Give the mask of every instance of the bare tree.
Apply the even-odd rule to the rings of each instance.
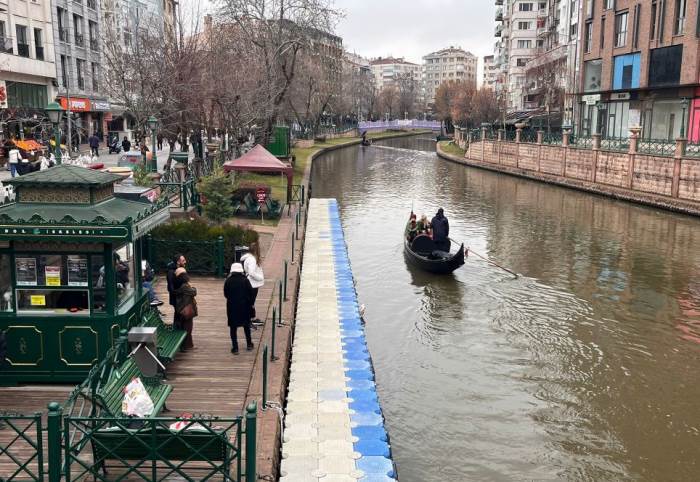
[[[400,93],[397,87],[392,84],[388,84],[381,89],[378,96],[378,107],[380,111],[380,114],[388,114],[389,118],[393,118],[398,109]]]
[[[395,82],[399,93],[398,104],[399,113],[407,113],[407,115],[412,116],[415,114],[416,110],[417,99],[419,86],[417,81],[411,72],[404,73],[398,74],[395,77]]]

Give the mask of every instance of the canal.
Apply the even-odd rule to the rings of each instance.
[[[404,482],[448,481],[593,480],[696,480],[700,464],[700,220],[492,172],[464,167],[438,159],[430,139],[411,138],[331,152],[316,160],[312,177],[314,197],[337,197],[360,302],[367,305],[367,336],[400,479]],[[416,214],[432,215],[442,206],[450,220],[451,236],[521,274],[517,279],[472,257],[453,276],[437,277],[409,268],[403,257],[402,233],[413,203]]]

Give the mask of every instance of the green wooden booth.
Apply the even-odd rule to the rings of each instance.
[[[15,186],[16,202],[0,206],[0,329],[6,333],[8,351],[6,359],[0,368],[0,385],[33,382],[79,382],[112,345],[120,329],[129,328],[139,323],[142,315],[149,307],[146,293],[142,287],[141,260],[142,236],[169,218],[167,199],[154,203],[124,199],[115,194],[114,185],[123,178],[116,175],[69,165],[62,165],[6,181]]]
[[[290,128],[286,126],[277,126],[274,127],[269,141],[266,147],[269,152],[276,157],[281,158],[287,158],[291,157],[291,135]]]

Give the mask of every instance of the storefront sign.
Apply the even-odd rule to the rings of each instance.
[[[45,272],[46,286],[61,286],[61,266],[45,266]]]
[[[621,93],[611,93],[610,96],[610,100],[613,101],[630,100],[630,93],[628,92],[625,92]]]
[[[70,98],[70,110],[74,112],[87,112],[91,110],[91,104],[88,98]],[[64,109],[68,110],[69,108],[68,99],[63,97],[60,100],[60,104]]]
[[[6,82],[4,80],[0,80],[0,108],[7,108],[8,106],[8,95],[6,86]]]
[[[45,295],[30,295],[30,302],[31,306],[46,306],[46,302]]]
[[[12,225],[0,226],[0,237],[5,238],[18,238],[37,237],[41,238],[48,237],[79,237],[88,240],[101,241],[106,238],[115,239],[113,238],[122,239],[128,237],[130,231],[125,227],[109,227],[87,228],[63,227],[41,227],[29,226],[23,227]],[[167,214],[168,209],[164,209]]]
[[[17,257],[15,261],[16,265],[16,286],[37,286],[37,279],[36,258],[21,258]]]
[[[595,94],[591,95],[583,95],[582,98],[582,102],[583,102],[587,105],[594,105],[601,100],[601,98],[600,94]]]
[[[111,110],[111,106],[110,102],[104,101],[92,101],[92,107],[93,111],[107,111]]]

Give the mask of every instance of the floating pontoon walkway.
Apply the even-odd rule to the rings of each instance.
[[[335,199],[312,199],[308,215],[292,359],[282,452],[281,474],[283,482],[386,482],[396,480],[389,442],[377,396],[373,370],[367,347],[337,205]]]

